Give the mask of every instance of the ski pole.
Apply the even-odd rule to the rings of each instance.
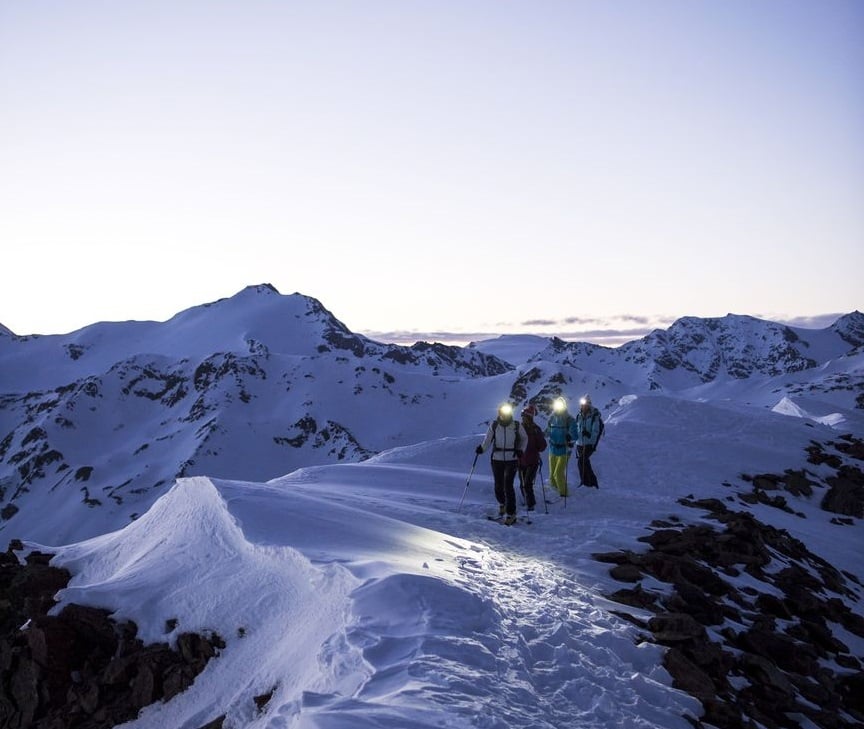
[[[465,488],[463,492],[462,497],[457,508],[457,513],[460,511],[467,493],[471,478],[475,469],[479,454],[475,453],[475,456],[467,479]]]
[[[543,492],[544,509],[546,514],[548,514],[548,503],[546,495],[545,478],[544,480],[542,469],[542,464],[543,462],[541,457],[540,463],[538,468],[540,475]]]
[[[520,498],[522,506],[526,506],[526,502],[525,481],[524,477],[525,473],[525,469],[520,467],[518,470],[519,479],[520,483]]]
[[[567,506],[567,499],[569,494],[568,471],[569,461],[572,456],[572,452],[568,451],[565,463],[564,472],[564,494],[563,498],[564,504],[564,510]]]

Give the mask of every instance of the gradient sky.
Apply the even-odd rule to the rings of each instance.
[[[248,284],[270,282],[285,294],[297,291],[317,297],[351,328],[385,338],[514,333],[639,332],[683,315],[716,316],[731,312],[787,319],[864,309],[864,2],[833,0],[580,0],[219,1],[0,0],[0,322],[19,334],[67,332],[99,320],[165,319],[190,306],[232,295]]]

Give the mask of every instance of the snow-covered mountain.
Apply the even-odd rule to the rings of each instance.
[[[129,729],[459,727],[563,729],[570,726],[688,728],[704,714],[708,726],[847,727],[864,720],[859,678],[864,660],[863,588],[864,448],[864,316],[854,311],[823,331],[795,329],[751,318],[686,319],[617,349],[532,337],[507,337],[465,348],[381,344],[352,333],[316,300],[263,285],[158,322],[101,323],[63,336],[20,337],[0,330],[0,534],[26,542],[0,556],[0,604],[13,636],[1,639],[0,677],[0,724],[24,728],[27,711],[47,718],[87,716],[94,726],[115,726],[105,702],[123,705]],[[554,395],[576,398],[585,391],[604,412],[608,426],[596,458],[601,490],[577,489],[509,529],[483,518],[493,503],[488,463],[471,459],[478,439],[502,399],[546,407]],[[13,571],[33,549],[56,554],[51,564],[68,570],[66,577],[16,577]],[[126,636],[118,646],[78,658],[61,646],[90,644],[98,632]],[[94,606],[126,624],[98,628],[93,613],[74,621],[75,605]],[[53,645],[66,661],[32,692],[20,680],[40,681]],[[170,646],[180,651],[184,668],[163,663]],[[47,595],[20,597],[25,587],[42,584]],[[31,553],[30,570],[48,569]]]
[[[283,296],[267,285],[246,288],[234,297],[184,311],[166,322],[100,323],[65,336],[0,337],[0,507],[5,523],[14,515],[16,532],[24,528],[29,504],[37,504],[39,533],[80,537],[81,519],[68,520],[75,507],[96,508],[116,513],[118,526],[141,513],[180,476],[204,474],[227,478],[269,479],[302,466],[345,460],[359,460],[381,450],[430,438],[455,427],[455,432],[469,432],[489,414],[465,407],[465,393],[476,385],[492,399],[506,395],[505,386],[495,379],[513,370],[508,363],[475,351],[422,342],[407,348],[374,342],[351,332],[316,300],[298,294]]]
[[[351,332],[317,300],[298,294],[283,296],[267,284],[248,287],[232,297],[189,309],[164,322],[99,323],[66,335],[21,337],[0,334],[0,531],[74,539],[94,534],[86,530],[93,509],[111,512],[115,528],[142,514],[178,477],[197,476],[266,480],[309,465],[362,460],[378,452],[440,437],[478,432],[505,397],[517,404],[535,402],[543,411],[554,396],[592,393],[595,403],[607,412],[625,395],[661,391],[692,398],[746,398],[763,406],[838,425],[855,425],[864,413],[861,341],[864,315],[854,312],[823,331],[797,330],[740,315],[706,320],[687,318],[618,349],[525,336],[507,337],[464,348],[422,343],[407,347],[379,343]]]
[[[677,320],[666,330],[655,330],[643,338],[614,349],[581,342],[565,342],[554,337],[543,350],[531,357],[530,361],[559,363],[592,372],[606,372],[609,376],[625,382],[629,388],[678,392],[709,383],[726,383],[763,376],[774,377],[813,370],[827,362],[856,354],[863,343],[864,315],[856,311],[837,320],[831,327],[821,330],[800,329],[747,316],[731,315],[721,318],[703,319],[688,317]]]

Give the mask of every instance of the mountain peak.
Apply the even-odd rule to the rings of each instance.
[[[279,291],[270,283],[262,283],[255,285],[249,285],[245,287],[234,296],[263,295],[281,295]]]
[[[856,310],[839,318],[831,325],[830,329],[835,332],[845,341],[850,344],[853,348],[861,346],[864,342],[864,313]]]
[[[17,336],[12,331],[0,323],[0,336],[4,336],[3,335],[12,337]]]

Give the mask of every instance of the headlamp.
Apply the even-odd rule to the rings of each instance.
[[[499,414],[505,417],[512,416],[513,410],[513,406],[509,403],[503,403],[499,408]]]
[[[559,397],[554,400],[553,405],[553,410],[558,413],[563,412],[566,408],[566,402],[563,397]]]
[[[587,403],[588,402],[586,398],[584,397],[579,400],[580,406],[585,406]]]

